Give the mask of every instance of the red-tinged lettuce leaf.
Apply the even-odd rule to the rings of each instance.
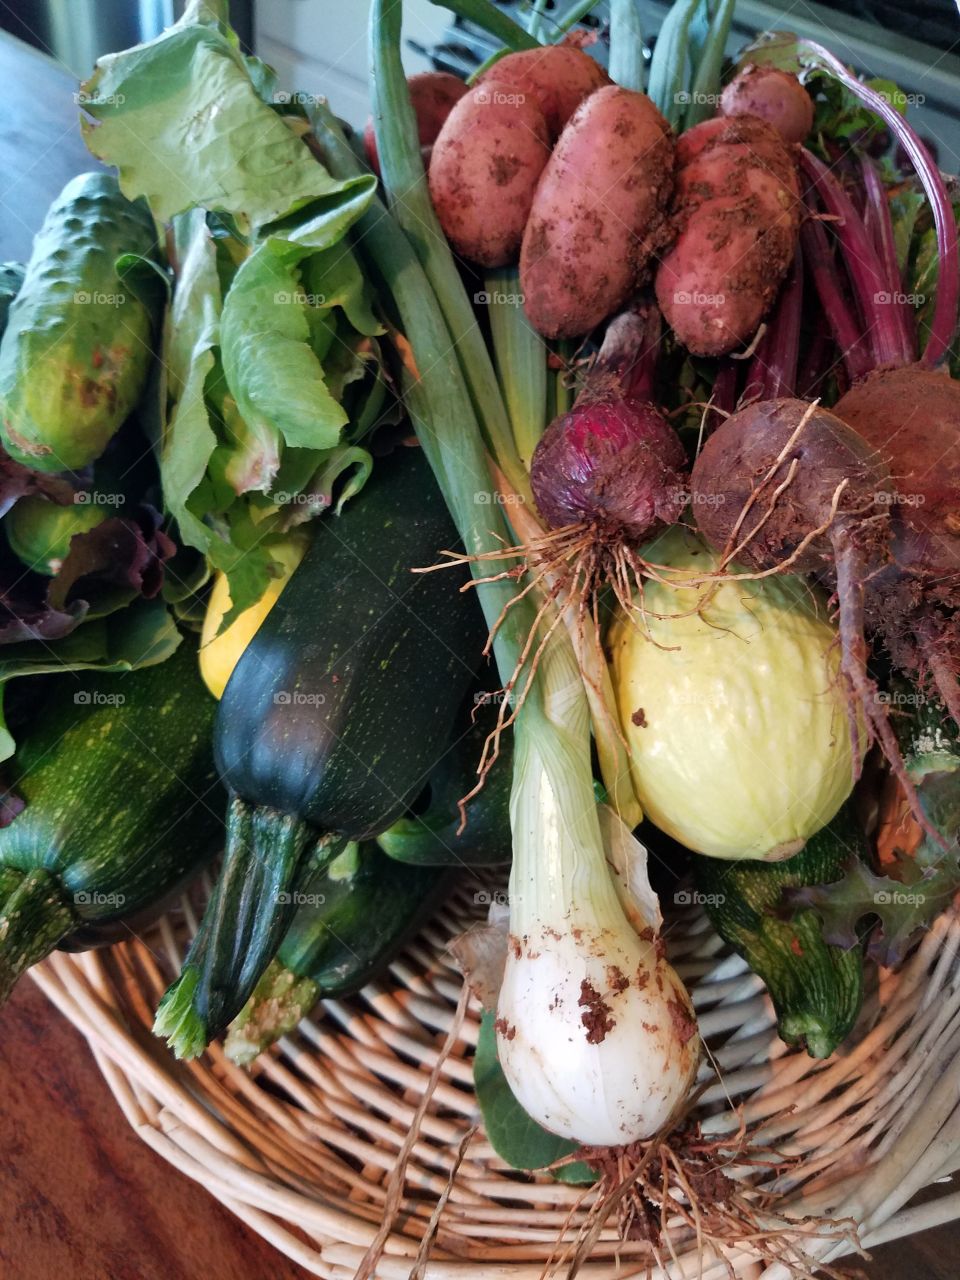
[[[74,501],[76,488],[69,475],[46,474],[32,470],[11,458],[0,447],[0,518],[4,517],[19,498],[33,494],[39,494],[62,505],[68,505]]]
[[[83,623],[124,608],[138,598],[153,599],[163,586],[164,564],[177,551],[174,542],[161,530],[159,513],[144,505],[134,515],[109,517],[91,530],[74,536],[59,572],[51,580],[8,561],[0,570],[0,645],[62,640]]]
[[[850,947],[872,921],[876,923],[867,943],[867,954],[879,964],[894,965],[901,963],[918,932],[927,927],[947,908],[960,889],[960,769],[944,769],[925,773],[916,783],[921,803],[934,828],[942,834],[950,847],[946,850],[927,835],[912,857],[904,857],[891,869],[895,874],[878,874],[856,857],[848,864],[844,876],[834,883],[791,890],[784,895],[784,908],[812,907],[822,919],[825,941],[841,947]]]
[[[134,515],[109,517],[91,530],[73,537],[69,551],[60,570],[50,583],[47,600],[53,608],[67,608],[79,601],[87,603],[89,611],[98,616],[125,606],[138,597],[151,599],[158,595],[163,585],[164,565],[177,551],[174,542],[161,528],[161,517],[154,509],[142,504]]]
[[[88,610],[87,602],[78,599],[62,607],[52,605],[47,597],[48,585],[47,580],[18,566],[12,573],[7,572],[7,583],[0,587],[0,645],[15,645],[31,641],[55,641],[69,635],[84,619]]]

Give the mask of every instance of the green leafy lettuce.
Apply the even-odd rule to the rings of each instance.
[[[276,567],[269,549],[292,526],[312,518],[360,490],[373,465],[365,440],[394,410],[377,340],[383,331],[347,235],[372,198],[376,184],[372,175],[340,181],[330,175],[307,146],[308,122],[298,98],[277,92],[273,71],[243,54],[213,6],[194,0],[179,23],[147,44],[104,58],[83,91],[84,131],[93,153],[118,168],[125,193],[145,196],[159,221],[172,222],[174,287],[164,334],[165,384],[158,445],[165,503],[185,542],[228,576],[232,606],[223,623],[259,598]]]

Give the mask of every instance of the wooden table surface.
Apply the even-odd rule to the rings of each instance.
[[[81,1036],[49,1005],[28,978],[23,980],[0,1016],[0,1276],[10,1280],[50,1280],[59,1274],[72,1280],[299,1280],[308,1273],[291,1263],[142,1143],[123,1119]],[[94,166],[81,141],[74,95],[78,87],[67,71],[40,53],[0,32],[0,84],[6,85],[0,141],[0,260],[25,260],[48,203],[72,176]],[[953,1224],[877,1249],[866,1274],[879,1280],[947,1280],[960,1273],[960,1225]]]

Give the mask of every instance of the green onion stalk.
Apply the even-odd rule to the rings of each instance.
[[[684,108],[690,101],[689,57],[692,25],[707,0],[675,0],[660,29],[651,60],[647,93],[672,127],[679,128],[684,115]]]
[[[505,1075],[524,1108],[549,1130],[591,1145],[621,1144],[651,1136],[660,1129],[686,1095],[696,1067],[699,1041],[688,996],[654,944],[655,919],[642,937],[627,918],[609,870],[592,779],[589,706],[579,668],[566,630],[557,626],[516,699],[516,675],[536,613],[511,577],[497,576],[498,561],[487,558],[472,565],[501,677],[517,701],[512,709],[515,763],[511,807],[513,858],[510,887],[512,937],[498,1007],[498,1048]],[[411,417],[470,557],[485,556],[510,542],[510,530],[491,484],[488,451],[519,497],[528,497],[528,480],[493,364],[430,204],[400,54],[401,0],[374,0],[371,12],[371,58],[378,151],[391,210],[376,204],[356,227],[357,246],[391,294],[406,341],[406,397]],[[320,107],[314,122],[327,165],[338,176],[354,171],[355,159],[329,112]],[[495,388],[496,402],[476,396],[483,385]]]
[[[708,31],[700,52],[692,82],[690,97],[684,119],[685,128],[690,128],[715,114],[719,91],[724,52],[731,25],[736,0],[720,0],[710,18]]]

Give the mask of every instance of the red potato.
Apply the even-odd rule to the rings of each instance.
[[[810,96],[794,75],[776,68],[748,63],[725,88],[721,96],[720,110],[721,116],[732,117],[748,115],[758,117],[775,128],[783,140],[790,144],[802,142],[811,131],[814,118],[814,105]]]
[[[692,352],[703,356],[728,353],[751,337],[775,299],[795,254],[801,213],[798,182],[792,158],[774,128],[755,117],[710,119],[682,136],[677,151],[679,166],[673,212],[677,237],[657,269],[655,284],[659,306],[678,339]]]
[[[457,77],[447,72],[423,72],[408,78],[408,86],[418,125],[419,137],[425,165],[429,164],[432,147],[454,105],[467,93],[467,84]],[[366,122],[363,141],[368,162],[375,173],[380,177],[380,170],[373,117]]]
[[[473,88],[455,105],[434,144],[428,175],[431,197],[441,226],[456,251],[471,261],[487,267],[503,265],[515,259],[521,243],[538,181],[550,155],[549,136],[544,116],[535,100],[496,80],[486,80]]]
[[[513,91],[533,95],[543,112],[552,141],[556,140],[579,105],[598,88],[612,83],[606,71],[591,57],[580,49],[566,45],[556,45],[508,54],[493,65],[480,79],[478,83],[489,81],[512,85]]]
[[[596,91],[579,107],[562,134],[541,177],[523,238],[520,262],[521,283],[527,315],[534,327],[548,338],[581,336],[621,307],[642,281],[651,257],[668,238],[667,209],[673,182],[673,138],[666,121],[647,96],[611,84]]]

